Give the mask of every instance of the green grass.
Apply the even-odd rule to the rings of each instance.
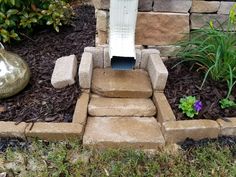
[[[173,153],[159,152],[155,154],[145,153],[146,152],[124,149],[113,149],[100,151],[96,150],[89,150],[83,149],[80,142],[69,142],[47,143],[40,141],[34,141],[26,150],[8,148],[4,154],[0,154],[0,172],[6,172],[11,175],[20,176],[28,176],[26,177],[37,176],[43,177],[49,176],[53,176],[57,177],[62,176],[122,176],[126,177],[139,176],[141,177],[146,176],[179,176],[177,177],[190,176],[196,177],[205,176],[219,176],[232,177],[236,176],[236,157],[235,159],[236,146],[229,147],[227,146],[221,147],[218,142],[208,144],[204,146],[196,148],[193,148],[187,151],[181,151],[178,153]]]

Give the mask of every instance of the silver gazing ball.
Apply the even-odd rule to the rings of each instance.
[[[28,66],[26,62],[19,56],[11,52],[5,50],[2,44],[0,42],[0,99],[7,98],[12,96],[18,93],[26,87],[29,81],[30,77],[30,71]]]

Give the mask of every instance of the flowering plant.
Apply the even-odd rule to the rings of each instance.
[[[199,99],[198,101],[195,96],[187,96],[189,97],[181,98],[180,100],[179,109],[181,109],[183,113],[185,113],[188,117],[192,118],[200,112],[202,108],[202,103]]]

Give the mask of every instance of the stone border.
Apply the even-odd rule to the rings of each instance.
[[[87,108],[89,100],[89,95],[90,91],[86,90],[81,93],[80,99],[78,98],[73,117],[72,123],[48,123],[44,122],[28,123],[23,122],[19,124],[17,124],[13,122],[0,121],[0,137],[17,137],[25,139],[30,138],[38,138],[46,140],[65,140],[70,139],[81,138],[83,135],[87,117]]]
[[[157,118],[160,123],[161,123],[162,128],[162,132],[164,136],[166,143],[178,143],[183,142],[186,138],[190,138],[194,140],[198,140],[206,138],[216,138],[220,136],[236,136],[236,117],[230,118],[220,118],[216,121],[212,120],[208,120],[204,119],[200,120],[186,120],[176,121],[176,119],[173,112],[171,107],[167,100],[166,95],[162,92],[154,92],[153,100],[158,110]]]

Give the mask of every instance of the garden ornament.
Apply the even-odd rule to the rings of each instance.
[[[30,78],[30,71],[28,66],[26,62],[19,56],[11,52],[5,50],[1,42],[0,44],[0,99],[6,98],[14,95],[23,90],[28,83]]]
[[[109,52],[111,63],[111,65],[113,69],[122,70],[131,69],[134,67],[136,59],[135,44],[135,31],[137,15],[138,5],[138,0],[111,0],[110,3],[110,20],[109,25],[110,23],[109,44]]]

